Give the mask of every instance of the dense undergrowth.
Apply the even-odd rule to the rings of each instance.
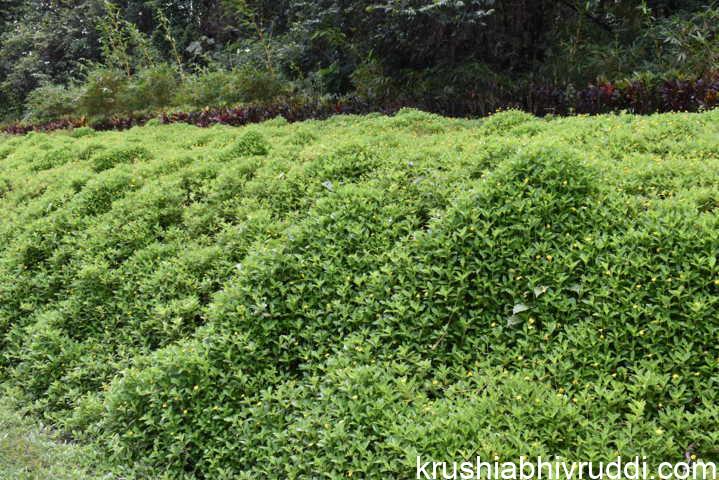
[[[63,440],[59,434],[44,428],[34,418],[28,417],[24,418],[15,405],[5,399],[0,399],[0,476],[1,480],[36,480],[44,478],[55,480],[100,480],[100,476],[95,476],[85,468],[92,453],[84,451],[92,448],[88,446],[82,447]]]
[[[406,109],[393,116],[343,117],[291,124],[276,120],[243,128],[158,125],[100,134],[89,129],[0,139],[0,325],[4,391],[79,442],[91,444],[122,478],[414,478],[416,455],[439,460],[550,455],[586,461],[644,454],[657,461],[683,460],[687,453],[718,460],[719,300],[719,113],[608,116],[540,119],[512,110],[481,120],[455,120]]]
[[[94,110],[67,110],[64,115],[53,113],[34,118],[35,121],[0,124],[0,133],[20,135],[32,132],[44,132],[88,126],[97,131],[128,129],[155,120],[165,124],[181,122],[203,127],[219,124],[239,126],[266,121],[280,116],[291,122],[307,120],[322,120],[337,114],[395,113],[403,108],[413,108],[446,116],[470,118],[484,117],[501,110],[518,109],[540,116],[551,115],[598,114],[624,111],[635,114],[707,111],[719,105],[719,72],[713,71],[691,80],[678,77],[647,76],[616,82],[599,82],[580,89],[570,86],[543,84],[528,86],[520,83],[516,88],[505,91],[503,95],[485,96],[471,92],[453,97],[433,100],[409,95],[392,95],[382,99],[353,95],[341,97],[314,97],[294,94],[286,96],[254,95],[247,98],[260,98],[261,101],[240,103],[229,101],[208,100],[207,104],[195,102],[195,106],[185,105],[191,110],[172,109],[165,111],[150,99],[161,97],[167,87],[160,81],[132,103],[121,97],[107,98],[113,90],[112,85],[97,84],[93,90],[99,97],[85,100],[95,105]],[[70,99],[54,100],[52,95],[40,91],[38,97],[65,108],[78,102]],[[259,84],[268,83],[261,75],[253,81]],[[128,105],[123,109],[111,108],[107,105]]]

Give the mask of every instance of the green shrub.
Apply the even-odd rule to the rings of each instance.
[[[79,138],[92,136],[95,134],[95,130],[89,127],[77,127],[79,128],[75,128],[70,132],[70,136],[74,138]]]
[[[6,178],[2,178],[1,180],[0,178],[0,198],[4,197],[7,194],[12,191],[12,186],[11,182],[7,179]]]
[[[66,147],[62,147],[57,149],[49,150],[39,155],[32,164],[32,169],[36,171],[44,170],[54,168],[62,165],[72,160],[75,153],[74,151]]]
[[[93,169],[97,172],[101,172],[113,168],[118,165],[135,162],[135,161],[148,159],[151,155],[147,149],[143,147],[121,147],[107,151],[103,151],[93,156],[91,160],[93,165]]]
[[[167,64],[155,67],[143,69],[134,74],[123,93],[121,100],[129,111],[133,112],[150,111],[167,108],[172,105],[179,86],[179,79],[176,71]]]
[[[116,114],[129,112],[129,106],[124,103],[129,78],[123,71],[104,68],[94,70],[90,72],[81,88],[77,106],[78,112],[91,118],[106,118]]]
[[[228,160],[233,160],[243,157],[256,155],[261,156],[267,155],[269,151],[269,145],[263,135],[255,131],[250,131],[245,133],[236,141],[221,153],[221,157]]]
[[[93,178],[83,186],[82,190],[72,200],[75,208],[84,215],[95,215],[104,213],[110,209],[112,202],[122,197],[123,194],[136,187],[133,181],[133,177],[130,171],[115,168],[113,170]]]
[[[68,87],[60,85],[45,85],[36,89],[29,93],[25,103],[26,117],[31,120],[40,122],[53,120],[75,114],[76,105],[78,101],[79,93],[78,89],[74,87]]]
[[[145,125],[149,127],[151,127],[158,126],[162,124],[162,121],[158,118],[153,118],[149,120],[148,120]]]
[[[368,175],[380,164],[377,154],[370,149],[362,145],[349,145],[340,148],[336,151],[327,156],[320,157],[314,162],[308,166],[307,173],[326,181],[348,182],[360,180],[364,176]]]
[[[351,79],[357,96],[367,101],[380,103],[399,97],[399,86],[394,79],[386,75],[380,63],[375,59],[370,59],[357,66],[351,75]]]
[[[184,84],[175,101],[176,104],[197,108],[230,106],[245,102],[267,102],[286,92],[286,88],[282,81],[265,71],[247,67],[228,71],[223,70],[211,71],[189,78]]]
[[[534,118],[531,114],[518,110],[510,110],[499,114],[495,114],[488,117],[482,122],[482,130],[489,133],[505,133],[516,127],[532,121]]]
[[[472,457],[563,456],[572,460],[602,460],[646,454],[650,461],[681,460],[689,447],[703,459],[716,459],[719,396],[711,386],[719,371],[716,337],[719,308],[718,221],[719,176],[718,111],[638,117],[627,114],[542,120],[511,110],[480,121],[450,119],[405,109],[395,116],[341,117],[302,123],[269,122],[244,128],[162,125],[82,136],[35,134],[10,140],[0,170],[0,302],[2,381],[30,411],[97,450],[121,478],[368,478],[410,478],[418,455],[437,461]]]

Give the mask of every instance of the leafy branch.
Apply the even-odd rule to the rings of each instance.
[[[262,47],[264,54],[265,67],[272,77],[276,77],[274,65],[274,52],[272,44],[273,32],[273,21],[266,25],[263,20],[263,16],[261,10],[258,6],[251,4],[249,0],[225,0],[225,4],[234,12],[241,26],[245,29],[253,33]]]

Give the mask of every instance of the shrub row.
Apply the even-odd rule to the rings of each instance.
[[[597,114],[624,111],[640,114],[676,111],[699,111],[711,109],[719,105],[719,72],[695,80],[649,78],[602,83],[579,90],[569,87],[534,85],[512,93],[505,93],[505,99],[495,98],[489,103],[478,93],[472,93],[463,98],[455,98],[441,102],[425,98],[403,98],[379,103],[361,97],[346,97],[338,99],[314,99],[303,97],[293,97],[235,107],[205,108],[201,110],[164,112],[158,116],[146,114],[110,116],[89,121],[85,118],[57,120],[45,123],[17,123],[3,127],[2,132],[9,134],[22,134],[32,131],[48,131],[90,125],[97,130],[121,130],[141,125],[156,117],[163,123],[183,122],[203,127],[218,124],[237,126],[260,122],[280,116],[292,122],[313,119],[324,119],[336,114],[393,113],[404,107],[412,107],[435,113],[460,117],[485,116],[493,111],[511,108],[521,109],[540,116],[551,114],[567,115],[574,114]]]
[[[124,71],[111,68],[97,68],[89,72],[83,82],[67,86],[48,84],[33,90],[28,96],[26,108],[26,119],[37,122],[66,117],[86,117],[96,122],[118,117],[147,114],[170,108],[183,109],[201,109],[208,106],[225,107],[241,103],[258,102],[267,103],[288,92],[288,84],[265,71],[247,67],[239,69],[207,71],[193,75],[183,75],[167,64],[140,69],[131,75]]]
[[[34,131],[41,132],[89,126],[98,131],[122,130],[141,125],[153,120],[163,124],[182,123],[203,127],[219,124],[237,126],[261,122],[280,116],[291,122],[313,119],[325,119],[336,114],[360,114],[374,111],[370,104],[353,98],[341,100],[321,99],[291,98],[277,102],[264,104],[251,104],[235,107],[207,108],[201,110],[186,112],[164,112],[157,116],[150,115],[118,116],[91,121],[86,118],[57,120],[52,122],[35,124],[29,123],[17,123],[2,128],[3,133],[19,135]],[[385,113],[390,113],[399,110],[400,106],[390,106],[379,110]]]
[[[528,109],[536,114],[550,113],[563,114],[575,113],[586,114],[598,114],[624,110],[639,114],[648,114],[658,112],[681,111],[697,111],[710,109],[719,105],[719,72],[696,80],[676,79],[665,80],[649,78],[600,83],[578,91],[554,88],[545,86],[534,89],[526,102]]]
[[[238,129],[220,125],[200,129],[181,123],[102,133],[88,130],[0,138],[0,266],[0,374],[4,387],[57,429],[93,445],[110,461],[116,477],[170,479],[413,478],[417,453],[434,459],[558,454],[572,460],[606,460],[617,456],[647,455],[651,461],[681,461],[688,452],[704,459],[717,460],[719,409],[719,261],[719,109],[700,114],[626,115],[540,119],[521,111],[505,111],[481,120],[451,119],[403,109],[393,116],[335,116],[328,120],[290,123],[280,118]]]

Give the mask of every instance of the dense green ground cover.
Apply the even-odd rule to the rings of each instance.
[[[405,109],[396,116],[341,117],[289,125],[279,120],[240,129],[218,126],[206,130],[180,124],[98,134],[90,130],[0,139],[0,342],[5,393],[77,441],[89,444],[124,478],[414,478],[416,455],[440,460],[495,456],[558,455],[579,461],[645,454],[655,461],[680,461],[688,450],[707,460],[719,458],[719,342],[719,109],[708,113],[537,119],[519,112],[503,112],[485,120],[453,120]]]
[[[93,476],[84,466],[91,461],[93,454],[89,446],[83,447],[66,442],[56,433],[43,428],[30,418],[23,418],[16,409],[16,405],[12,405],[4,398],[0,403],[0,479],[5,480],[99,480],[101,476]]]

